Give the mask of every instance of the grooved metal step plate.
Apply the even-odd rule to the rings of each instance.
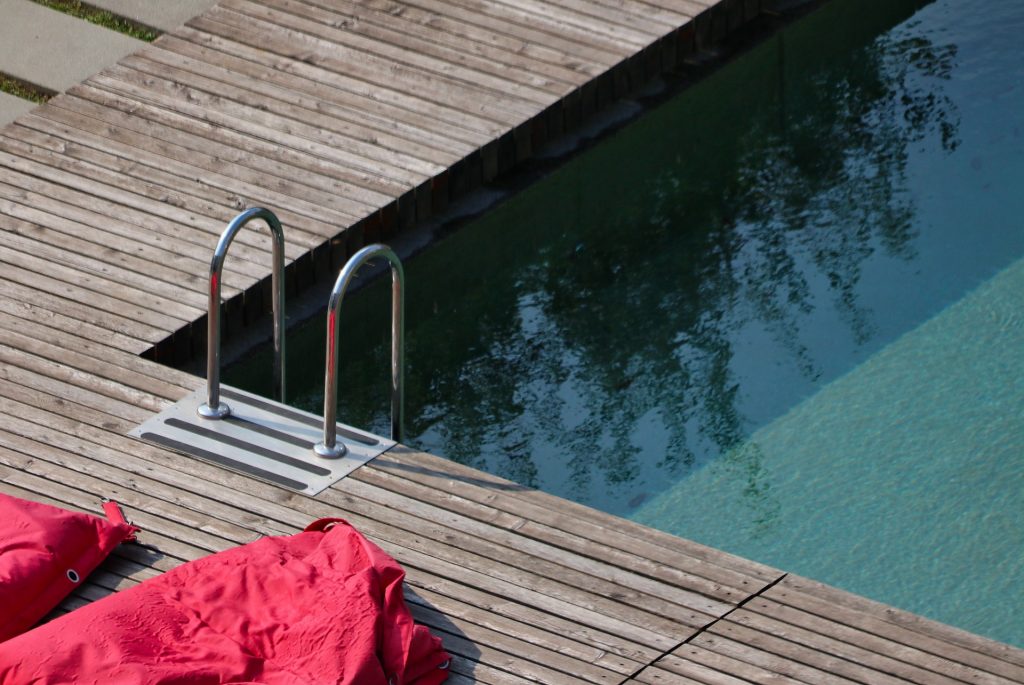
[[[347,448],[347,454],[339,459],[324,459],[313,452],[314,445],[322,439],[323,418],[228,386],[221,386],[221,399],[231,407],[231,416],[218,420],[205,419],[197,415],[197,407],[206,401],[206,388],[200,389],[130,431],[130,435],[159,446],[206,461],[309,495],[316,495],[354,470],[394,446],[396,442],[341,424],[337,428],[337,440]]]

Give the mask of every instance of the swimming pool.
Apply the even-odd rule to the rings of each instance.
[[[869,15],[856,0],[836,0],[607,139],[408,263],[408,443],[554,493],[1017,645],[1024,645],[1024,432],[1020,367],[1024,325],[1018,304],[1024,283],[1024,63],[1018,58],[1024,6],[1013,0],[976,4],[959,1],[877,3]],[[368,288],[345,304],[339,418],[356,426],[387,432],[387,292],[384,286]],[[318,319],[289,339],[291,401],[315,412],[322,402],[323,323]],[[264,359],[226,371],[225,381],[259,391]]]

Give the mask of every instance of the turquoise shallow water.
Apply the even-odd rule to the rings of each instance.
[[[1020,646],[1024,646],[1024,312],[1024,260],[1016,262],[880,350],[634,512],[636,520]],[[954,246],[955,237],[938,238],[943,230],[974,237],[996,231],[1019,237],[1024,227],[1018,199],[1024,176],[1022,69],[1006,61],[1016,53],[1007,32],[1024,27],[1024,11],[1011,3],[990,3],[974,15],[964,2],[936,2],[886,34],[889,41],[923,40],[955,52],[941,92],[955,107],[957,146],[938,158],[924,146],[911,146],[906,157],[906,174],[897,188],[912,202],[913,255],[905,264],[926,269],[927,252],[942,252],[970,264],[989,255]],[[918,293],[901,291],[885,276],[876,281],[894,301],[931,296],[962,267],[947,260]],[[1003,258],[1021,254],[1015,246]]]
[[[1024,623],[1020,618],[1024,585],[1024,377],[1020,370],[1024,345],[1024,259],[932,319],[902,337],[702,469],[679,482],[633,514],[636,520],[923,614],[1015,644],[1024,644]]]
[[[1013,297],[1024,255],[1024,62],[1020,59],[1024,2],[832,0],[819,10],[606,139],[407,263],[408,371],[406,442],[527,484],[1013,643],[1024,646],[1022,557],[1024,441],[1016,360],[1023,357]],[[343,314],[340,420],[387,433],[388,287],[381,283],[347,298]],[[318,413],[322,406],[324,323],[318,318],[290,336],[288,370],[293,403]],[[225,372],[226,383],[269,393],[266,353]]]

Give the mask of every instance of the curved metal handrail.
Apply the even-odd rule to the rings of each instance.
[[[404,395],[404,273],[400,260],[390,248],[381,244],[373,244],[362,249],[352,256],[342,269],[335,283],[328,303],[323,440],[314,447],[316,454],[326,458],[337,458],[346,454],[346,447],[336,441],[337,373],[339,351],[338,344],[340,329],[338,314],[341,302],[354,275],[361,266],[372,258],[380,256],[386,258],[390,264],[392,279],[392,307],[391,406],[391,439],[401,442],[402,434]]]
[[[285,394],[284,350],[285,313],[284,300],[284,236],[282,227],[276,216],[267,209],[257,207],[245,210],[229,223],[222,234],[211,261],[209,290],[207,360],[207,402],[196,409],[200,416],[211,419],[220,419],[230,414],[230,406],[220,401],[221,278],[224,260],[228,249],[235,236],[246,224],[255,219],[262,219],[270,229],[272,237],[272,267],[274,363],[274,393],[283,403]]]

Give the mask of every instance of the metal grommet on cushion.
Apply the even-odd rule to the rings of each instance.
[[[80,580],[79,574],[73,569],[68,569],[66,573],[67,578],[73,583],[77,584]]]

